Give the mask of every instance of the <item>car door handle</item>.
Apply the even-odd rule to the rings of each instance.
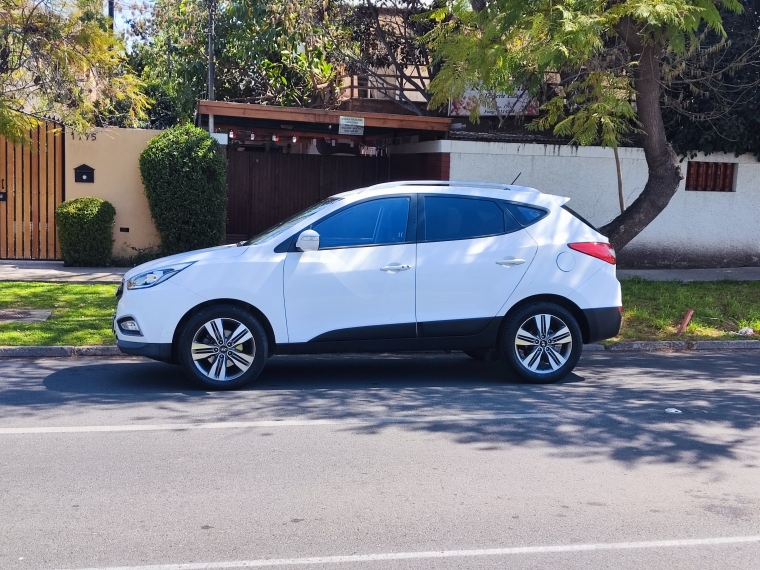
[[[391,272],[392,273],[400,271],[404,271],[409,269],[412,267],[409,265],[394,264],[390,264],[380,268],[381,271]]]
[[[510,266],[514,266],[519,265],[525,263],[525,260],[523,259],[511,257],[508,257],[502,260],[495,262],[500,265],[509,267]]]

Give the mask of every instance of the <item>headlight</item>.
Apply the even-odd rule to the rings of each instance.
[[[191,265],[196,262],[179,263],[166,267],[161,267],[137,275],[131,278],[127,282],[127,289],[131,290],[136,289],[142,289],[152,287],[170,278]]]

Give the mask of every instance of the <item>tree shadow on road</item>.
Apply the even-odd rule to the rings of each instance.
[[[501,363],[477,362],[459,353],[428,355],[273,357],[256,384],[240,392],[210,393],[193,389],[178,367],[138,360],[120,362],[88,360],[77,366],[42,368],[38,376],[21,375],[0,385],[0,408],[4,416],[29,417],[50,410],[57,412],[56,426],[68,415],[86,413],[94,407],[121,411],[131,408],[140,413],[131,418],[132,422],[245,421],[286,417],[360,419],[367,423],[341,428],[368,437],[386,430],[395,429],[436,434],[485,451],[520,446],[540,447],[553,456],[580,457],[592,461],[610,459],[632,466],[645,463],[668,463],[704,468],[719,460],[745,457],[739,450],[758,446],[760,439],[760,358],[755,354],[589,354],[565,381],[549,386],[524,385],[507,376]],[[400,416],[446,416],[481,413],[521,415],[501,420],[439,421],[392,424],[383,419]],[[667,408],[677,408],[681,414],[666,413]]]

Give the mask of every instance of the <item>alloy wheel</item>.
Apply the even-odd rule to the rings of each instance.
[[[538,374],[546,374],[551,373],[559,369],[566,363],[572,352],[572,335],[570,330],[563,320],[554,315],[541,313],[533,316],[523,322],[519,328],[514,340],[514,347],[518,360],[525,369]]]
[[[202,374],[214,381],[232,381],[243,375],[253,364],[256,353],[256,343],[250,330],[242,323],[234,319],[226,318],[216,318],[204,324],[194,335],[191,348],[191,354],[195,365]]]

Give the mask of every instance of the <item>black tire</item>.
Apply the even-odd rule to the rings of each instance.
[[[179,336],[177,349],[180,362],[185,372],[195,383],[208,390],[232,390],[244,386],[259,376],[266,362],[268,351],[268,341],[265,331],[256,318],[242,308],[232,305],[218,305],[203,309],[191,317],[184,326]],[[205,325],[209,323],[211,331],[218,331],[220,321],[225,343],[221,344]],[[198,354],[209,354],[208,358],[202,357],[194,359],[193,350]],[[241,332],[235,338],[231,337],[236,330]],[[247,331],[240,329],[241,324]],[[240,339],[238,344],[231,343]]]
[[[494,349],[470,349],[468,350],[463,350],[464,354],[478,361],[495,361],[500,359],[500,354],[498,350]]]
[[[523,307],[508,316],[500,335],[499,346],[503,358],[511,371],[524,381],[535,384],[545,384],[554,382],[567,376],[575,368],[582,352],[582,335],[580,327],[574,316],[566,309],[556,304],[548,302],[541,302]],[[567,332],[562,332],[566,326]],[[560,342],[552,343],[555,339]]]

